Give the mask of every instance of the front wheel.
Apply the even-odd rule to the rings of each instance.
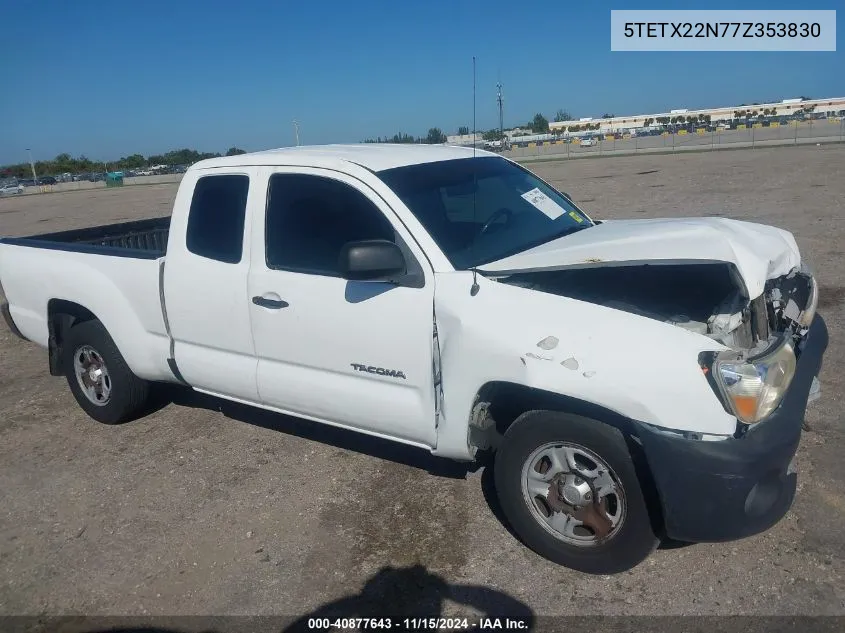
[[[548,559],[573,569],[594,574],[618,573],[636,566],[655,549],[659,541],[654,532],[646,503],[635,468],[622,434],[616,429],[595,420],[553,411],[533,411],[521,415],[508,429],[495,460],[495,486],[502,510],[516,533],[531,549]]]
[[[131,371],[105,327],[99,321],[93,320],[79,323],[71,327],[63,344],[64,364],[65,373],[70,389],[81,408],[93,419],[106,424],[116,424],[134,419],[143,413],[149,397],[149,383],[135,376]]]

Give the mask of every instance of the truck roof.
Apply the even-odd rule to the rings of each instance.
[[[231,156],[207,159],[194,164],[190,170],[222,167],[262,165],[290,165],[322,167],[334,161],[353,163],[374,171],[378,171],[410,165],[456,159],[469,158],[474,155],[497,156],[497,154],[478,149],[442,145],[361,143],[289,147]]]

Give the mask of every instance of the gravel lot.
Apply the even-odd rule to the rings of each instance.
[[[533,164],[534,169],[598,217],[623,218],[717,215],[771,224],[793,231],[821,281],[820,309],[832,334],[822,381],[822,399],[811,405],[798,459],[800,486],[795,506],[783,521],[767,533],[735,543],[664,547],[635,570],[608,578],[583,575],[548,563],[519,544],[489,508],[489,477],[405,448],[216,400],[177,393],[177,401],[138,421],[118,427],[99,426],[79,410],[63,379],[48,376],[45,352],[0,330],[0,614],[301,614],[350,595],[360,614],[378,615],[378,602],[424,615],[463,613],[462,602],[482,611],[529,609],[534,614],[845,614],[845,531],[845,463],[843,459],[843,328],[845,216],[845,145],[829,145],[678,155],[651,155]],[[21,235],[168,214],[177,186],[152,185],[0,199],[0,235]]]

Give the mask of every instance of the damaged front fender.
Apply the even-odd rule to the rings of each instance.
[[[473,449],[467,445],[467,427],[478,390],[487,383],[502,381],[568,396],[656,426],[721,435],[734,433],[736,422],[715,398],[697,362],[698,354],[708,349],[718,351],[725,347],[688,331],[636,315],[582,301],[500,283],[479,276],[479,292],[471,296],[472,273],[458,272],[438,275],[435,297],[435,315],[440,345],[443,391],[436,454],[465,459]]]

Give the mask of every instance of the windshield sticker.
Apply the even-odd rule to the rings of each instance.
[[[582,223],[584,220],[582,216],[575,211],[574,210],[569,212],[569,216],[574,220],[579,223]]]
[[[534,188],[520,196],[536,208],[553,220],[557,219],[565,213],[565,210],[553,200],[547,196],[538,188]]]

